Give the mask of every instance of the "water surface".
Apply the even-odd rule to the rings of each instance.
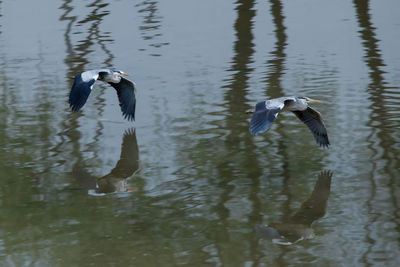
[[[17,1],[0,1],[0,263],[4,266],[121,266],[172,266],[190,264],[196,266],[280,266],[306,264],[321,266],[396,266],[400,260],[400,75],[400,35],[399,2],[395,0],[305,1],[133,1]],[[268,132],[256,137],[250,136],[248,110],[263,99],[289,95],[303,95],[322,100],[323,104],[313,105],[322,113],[332,145],[328,150],[318,147],[308,129],[290,113],[282,113]],[[137,111],[135,124],[123,119],[114,89],[98,82],[81,112],[71,113],[67,101],[72,81],[69,77],[85,70],[102,67],[115,67],[131,74],[137,85]],[[318,207],[304,213],[306,206]]]

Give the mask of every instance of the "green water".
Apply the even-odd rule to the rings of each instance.
[[[39,1],[18,0],[0,2],[0,266],[295,266],[397,266],[400,259],[400,55],[400,3],[396,0],[384,1],[278,1],[126,1]],[[308,129],[292,114],[282,112],[267,133],[254,137],[249,132],[249,115],[245,113],[258,102],[267,98],[301,94],[324,101],[313,105],[323,116],[331,143],[329,150],[318,147]],[[98,82],[81,112],[71,113],[67,102],[72,80],[68,77],[86,70],[113,66],[129,73],[137,85],[136,123],[123,120],[114,89]]]

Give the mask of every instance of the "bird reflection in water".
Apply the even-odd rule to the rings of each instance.
[[[257,236],[262,239],[266,239],[270,240],[274,243],[284,245],[290,245],[298,241],[306,239],[311,239],[315,237],[314,231],[311,227],[311,224],[316,220],[321,218],[325,215],[326,211],[327,202],[330,192],[331,178],[333,174],[331,171],[322,171],[319,176],[313,191],[309,199],[304,202],[301,207],[288,221],[280,223],[271,223],[267,225],[257,225],[255,228]]]
[[[99,178],[97,178],[87,172],[83,165],[78,161],[73,168],[72,174],[76,179],[81,188],[87,189],[89,194],[98,195],[102,195],[107,193],[135,191],[137,188],[126,187],[126,179],[133,175],[136,170],[137,172],[139,165],[139,155],[135,129],[128,129],[124,134],[122,144],[120,158],[116,165],[109,174]]]

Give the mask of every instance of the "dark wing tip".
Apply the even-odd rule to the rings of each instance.
[[[124,118],[128,120],[129,121],[135,121],[135,113],[133,110],[133,113],[124,113],[123,111],[123,114]]]
[[[126,119],[129,121],[135,121],[135,116],[136,100],[135,95],[130,92],[120,92],[122,93],[118,93],[119,97],[120,105],[122,113],[125,119]]]
[[[130,121],[134,121],[135,119],[136,98],[135,95],[135,84],[128,80],[129,79],[121,78],[120,82],[118,83],[109,83],[117,92],[118,97],[121,110],[122,114],[123,114],[124,118]]]
[[[324,148],[329,149],[330,143],[329,142],[327,143],[323,143],[321,142],[319,143],[320,147]]]
[[[329,148],[330,143],[329,140],[328,136],[327,131],[321,117],[320,113],[310,107],[309,106],[306,110],[300,111],[293,111],[293,112],[302,122],[306,124],[309,129],[312,133],[316,141],[319,146],[325,148]]]
[[[314,132],[313,130],[313,134],[318,145],[319,143],[320,147],[327,148],[329,148],[330,143],[328,137],[328,135],[326,134],[322,134],[318,132]]]

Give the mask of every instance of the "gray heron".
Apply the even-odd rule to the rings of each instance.
[[[120,70],[108,69],[99,69],[97,70],[89,70],[76,75],[69,95],[69,104],[72,111],[76,112],[80,110],[86,102],[96,80],[100,80],[109,84],[116,90],[118,97],[121,110],[125,119],[130,120],[135,120],[135,111],[136,101],[135,94],[136,92],[135,83],[123,77],[124,76],[128,76],[130,75]]]
[[[321,103],[321,101],[312,99],[307,97],[297,97],[294,96],[290,97],[282,97],[263,101],[256,104],[254,111],[249,111],[252,115],[250,122],[250,131],[252,135],[257,135],[268,130],[281,110],[287,110],[292,112],[304,123],[305,123],[312,133],[317,143],[323,147],[327,147],[330,145],[326,129],[320,114],[318,111],[308,106],[308,103]]]

